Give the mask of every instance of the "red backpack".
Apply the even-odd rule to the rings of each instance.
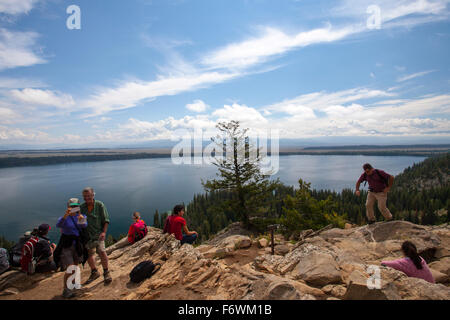
[[[22,256],[20,261],[21,267],[22,270],[30,274],[33,274],[35,270],[35,267],[37,263],[37,257],[35,257],[35,247],[39,240],[36,236],[32,236],[24,245],[22,249]]]
[[[147,226],[143,220],[139,220],[139,221],[133,224],[134,230],[134,242],[138,241],[142,239],[147,235],[148,231]]]

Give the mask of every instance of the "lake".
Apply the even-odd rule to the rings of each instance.
[[[0,168],[0,234],[15,242],[23,232],[43,223],[51,224],[50,238],[57,242],[60,230],[55,227],[58,217],[63,216],[68,198],[77,197],[82,201],[81,190],[87,186],[92,186],[96,192],[96,199],[103,201],[107,207],[111,220],[108,233],[117,236],[121,233],[126,233],[131,222],[131,214],[138,210],[149,226],[153,223],[153,216],[156,209],[161,213],[172,209],[174,205],[183,202],[187,205],[196,193],[203,193],[201,179],[214,179],[217,169],[212,165],[173,165],[170,158],[147,159],[66,164],[30,167]],[[289,185],[297,186],[299,177],[311,183],[312,188],[340,191],[345,188],[354,188],[356,181],[363,171],[361,166],[366,162],[393,175],[399,174],[408,166],[423,161],[426,157],[396,156],[377,156],[297,155],[280,156],[278,173],[274,177]]]

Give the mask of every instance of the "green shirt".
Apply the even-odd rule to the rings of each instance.
[[[99,236],[103,231],[105,223],[110,223],[109,215],[105,205],[100,201],[94,199],[94,207],[93,211],[89,213],[87,204],[83,203],[80,208],[82,214],[87,216],[88,225],[86,229],[91,241],[97,241]]]

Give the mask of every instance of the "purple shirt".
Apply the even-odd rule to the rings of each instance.
[[[389,261],[382,261],[381,264],[382,264],[400,271],[404,272],[407,276],[412,277],[420,278],[425,280],[431,283],[436,283],[429,268],[425,261],[421,256],[422,269],[417,269],[414,263],[410,258],[407,257],[405,258]]]
[[[69,216],[65,219],[62,217],[59,218],[56,227],[61,228],[63,234],[68,235],[80,236],[79,235],[79,233],[78,228],[86,228],[87,226],[87,221],[85,224],[77,224],[78,219],[77,215],[76,217]],[[86,219],[86,216],[83,217]]]
[[[384,170],[375,169],[372,175],[368,175],[364,173],[359,177],[358,183],[362,183],[363,181],[367,181],[369,185],[369,191],[376,192],[383,192],[383,190],[388,186],[384,183],[389,181],[390,175],[383,171]],[[375,170],[377,170],[379,174],[378,175],[376,171]]]

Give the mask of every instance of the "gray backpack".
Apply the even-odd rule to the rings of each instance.
[[[9,259],[9,255],[6,249],[2,248],[0,248],[0,274],[1,274],[6,271],[10,268]]]

